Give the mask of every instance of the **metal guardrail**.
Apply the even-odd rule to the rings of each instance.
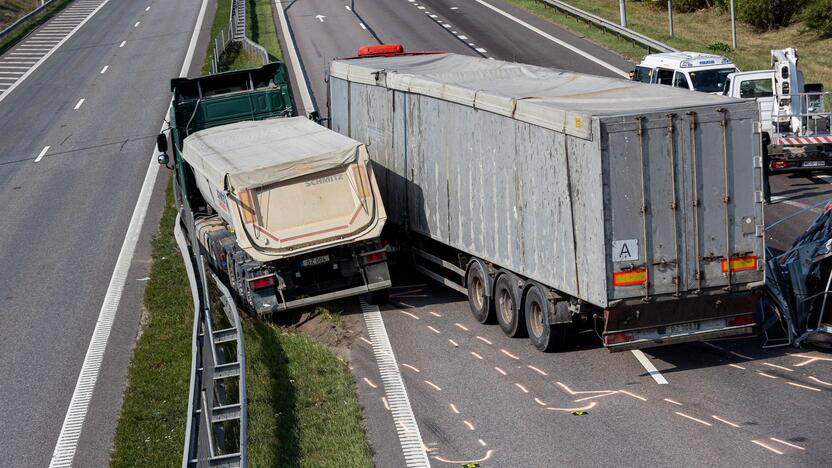
[[[185,263],[195,307],[192,346],[192,362],[185,444],[183,450],[182,468],[199,467],[247,467],[247,411],[245,357],[244,342],[239,314],[231,294],[218,278],[207,268],[204,256],[201,252],[196,252],[196,270],[178,216],[175,229],[175,237]],[[212,323],[212,310],[209,289],[209,278],[215,284],[221,296],[222,309],[231,327],[215,330]],[[191,245],[199,249],[196,239],[192,236]],[[186,218],[191,218],[190,213],[186,213]]]
[[[270,62],[269,55],[265,48],[246,37],[246,33],[245,29],[246,21],[245,17],[246,13],[244,0],[233,0],[228,24],[221,30],[219,35],[215,37],[211,63],[210,74],[217,74],[221,57],[231,42],[238,42],[244,50],[259,57],[264,65]]]
[[[17,20],[6,28],[0,31],[0,39],[1,39],[14,31],[18,27],[26,21],[42,11],[51,4],[52,4],[54,0],[47,0],[46,2],[40,5],[32,11]]]
[[[648,54],[655,51],[660,52],[675,52],[678,50],[668,45],[598,16],[580,9],[569,4],[558,0],[537,0],[574,17],[580,19],[601,29],[605,32],[610,32],[624,39],[632,41],[634,45],[638,44],[647,49]]]

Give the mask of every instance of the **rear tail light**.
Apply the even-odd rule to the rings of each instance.
[[[743,315],[732,317],[726,320],[726,326],[731,327],[739,326],[748,325],[754,324],[755,322],[753,314],[749,314],[747,315]]]
[[[363,253],[361,259],[363,265],[368,265],[382,262],[386,261],[386,251],[380,251],[364,254]]]
[[[633,335],[628,334],[626,333],[620,332],[618,333],[614,333],[604,336],[604,341],[605,345],[612,345],[624,343],[628,342],[633,340]]]
[[[783,161],[776,161],[771,163],[771,168],[776,169],[782,169],[787,167],[787,162]]]
[[[274,275],[268,275],[270,276],[265,276],[248,280],[250,290],[257,290],[275,286],[275,279]]]

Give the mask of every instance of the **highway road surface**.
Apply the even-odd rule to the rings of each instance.
[[[784,348],[763,350],[757,336],[648,349],[643,353],[608,353],[591,330],[583,335],[574,352],[540,354],[526,340],[506,338],[496,326],[482,326],[472,318],[465,297],[427,279],[398,272],[391,304],[382,308],[382,316],[416,420],[423,447],[434,467],[478,461],[483,466],[595,466],[602,465],[689,466],[829,466],[832,462],[830,419],[832,406],[832,355]],[[316,108],[326,116],[326,69],[331,58],[352,56],[360,45],[401,42],[408,50],[439,50],[619,77],[634,65],[614,54],[498,0],[392,0],[378,3],[365,0],[299,0],[282,4]],[[351,361],[377,466],[402,466],[405,461],[397,433],[397,408],[390,408],[370,336],[366,334],[352,348]],[[768,246],[775,252],[785,249],[811,222],[832,195],[826,176],[784,175],[771,178],[775,203],[766,208]],[[347,307],[360,314],[357,303]]]
[[[110,305],[115,298],[114,321],[109,339],[97,344],[104,357],[87,362],[91,369],[101,369],[95,387],[83,384],[74,392],[93,333],[97,326],[111,279],[153,154],[155,140],[170,100],[168,81],[181,71],[202,1],[171,1],[79,0],[0,57],[0,209],[0,369],[0,466],[49,466],[73,394],[92,393],[87,412],[67,422],[64,433],[76,452],[74,466],[107,466],[131,350],[142,311],[143,286],[148,272],[149,238],[157,229],[164,183],[156,184],[144,227],[139,234],[135,255],[125,259],[129,268],[123,293],[109,295]]]

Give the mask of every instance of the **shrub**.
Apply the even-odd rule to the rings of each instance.
[[[798,18],[804,22],[804,32],[814,33],[823,38],[827,38],[832,37],[832,0],[811,0],[806,7],[803,14]]]

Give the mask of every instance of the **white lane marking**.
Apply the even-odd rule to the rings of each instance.
[[[791,443],[786,441],[781,440],[770,436],[770,440],[780,443],[787,446],[801,450],[805,450],[805,448]]]
[[[641,350],[632,350],[632,353],[642,365],[648,372],[651,377],[655,380],[657,384],[669,384],[665,378],[658,370]]]
[[[489,345],[493,345],[493,343],[487,339],[481,336],[476,336],[476,340],[477,339]]]
[[[36,163],[41,161],[41,160],[46,154],[50,148],[50,146],[45,146],[39,154],[34,161]]]
[[[508,375],[507,374],[505,371],[498,367],[494,367],[495,370],[504,376]]]
[[[548,374],[542,370],[531,365],[527,365],[528,368],[544,376],[548,376]]]
[[[519,383],[518,383],[513,384],[520,389],[523,393],[529,393],[529,392],[523,385]]]
[[[787,382],[787,384],[797,387],[807,389],[813,391],[820,392],[823,390],[822,389],[814,387],[804,385],[793,382]]]
[[[769,446],[764,443],[757,440],[751,440],[751,442],[756,444],[766,449],[779,455],[783,455],[783,452],[780,451],[773,448]]]
[[[155,161],[155,148],[152,153],[146,174],[120,251],[104,299],[65,418],[52,455],[50,468],[71,467],[89,407],[90,402],[99,374],[110,333],[126,282],[128,273],[147,212],[152,192],[160,167]],[[202,4],[181,71],[180,76],[185,76],[191,64],[198,36],[201,29],[208,0],[203,0]],[[80,23],[79,28],[93,15],[110,1],[104,0],[87,19]],[[164,126],[171,116],[167,113],[159,130],[164,130]],[[8,93],[4,93],[0,97],[1,101]]]
[[[431,326],[427,326],[427,328],[434,332],[434,333],[438,334],[442,333],[440,331]]]
[[[467,40],[468,38],[467,36],[463,35],[458,35],[457,37],[462,40]]]
[[[483,54],[487,53],[487,50],[483,48],[479,47],[475,48],[476,51]]]
[[[535,397],[534,400],[536,403],[542,406],[548,406],[548,404],[544,402],[537,397]]]
[[[134,24],[134,28],[137,28],[139,26],[141,22],[139,21]]]
[[[473,351],[472,351],[469,353],[478,359],[482,360],[484,358],[481,355]]]
[[[349,5],[345,5],[346,10],[348,11],[352,11]]]
[[[367,30],[367,28],[365,24],[360,22],[359,24],[360,26],[363,30]]]
[[[428,312],[433,316],[441,318],[442,316],[442,315],[432,311]]]
[[[766,362],[763,362],[760,364],[775,368],[791,372],[794,370],[787,367],[782,366]]]
[[[578,411],[586,411],[593,408],[593,407],[597,405],[597,402],[592,402],[588,405],[583,407],[575,408],[561,408],[547,407],[546,410],[561,411],[571,412]]]
[[[557,382],[555,383],[565,391],[571,395],[581,394],[606,393],[613,391],[611,390],[605,390],[583,391],[574,391],[566,385],[561,382]]]
[[[768,374],[761,372],[758,371],[757,374],[758,374],[765,377],[773,379],[777,379],[778,377]]]
[[[76,105],[75,104],[74,110],[78,110],[83,104],[85,100],[85,98],[81,98]]]
[[[415,372],[420,373],[420,370],[414,366],[404,363],[401,364],[401,365]]]
[[[731,426],[735,428],[739,428],[740,427],[739,425],[719,417],[715,415],[712,415],[711,417],[723,423]]]
[[[618,393],[618,391],[609,391],[611,392],[600,394],[599,394],[574,400],[576,402],[580,402],[597,398],[601,398],[612,395]]]
[[[474,431],[475,429],[474,425],[468,421],[466,420],[464,420],[463,423],[467,426],[469,430]]]
[[[806,361],[796,364],[795,367],[801,367],[809,364],[819,360],[822,361],[832,361],[832,358],[827,358],[815,356],[809,356],[801,354],[789,354],[789,356],[802,358],[807,360]]]
[[[107,64],[106,66],[104,66],[100,72],[100,74],[105,74],[109,67]]]
[[[470,330],[463,325],[459,323],[455,323],[455,327],[456,326],[461,329],[465,331],[469,331]]]
[[[459,347],[459,344],[454,341],[455,340],[449,339],[448,341],[455,347]]]
[[[451,410],[456,414],[460,414],[460,412],[452,402],[450,405]]]
[[[627,391],[623,390],[618,390],[618,392],[619,392],[640,400],[643,401],[647,401],[647,398],[643,397]]]
[[[500,349],[501,352],[507,356],[508,356],[514,359],[519,360],[519,357],[504,349]]]
[[[742,366],[735,364],[731,363],[733,364],[729,364],[729,366],[743,370],[747,369],[746,368]]]
[[[367,378],[365,377],[362,379],[371,387],[375,389],[378,388],[377,385]]]
[[[809,379],[820,384],[828,386],[832,386],[832,383],[824,381],[812,376],[809,376]]]
[[[358,338],[367,344],[371,346],[372,346],[372,342],[364,337],[362,336]]]
[[[10,66],[0,65],[0,69],[13,70],[17,70],[21,69],[25,70],[29,68],[28,67],[22,66]]]
[[[482,0],[474,0],[478,3],[513,21],[547,39],[577,54],[623,77],[628,77],[627,73],[620,69],[594,56],[543,31],[490,4]]]
[[[478,443],[482,446],[484,447],[487,446],[486,442],[483,440],[482,439],[478,439]]]
[[[124,41],[122,41],[119,46],[119,48],[123,48],[125,46],[126,42],[126,40]]]
[[[674,400],[668,398],[664,398],[663,400],[672,404],[680,406],[683,406],[683,404]]]
[[[151,8],[151,6],[147,6],[145,10],[146,12],[150,10]]]
[[[300,93],[304,109],[307,114],[315,111],[312,98],[302,69],[300,63],[295,45],[289,29],[283,5],[283,0],[274,0],[280,23],[286,48],[289,53],[288,61],[295,75],[295,81]],[[422,456],[424,464],[428,466],[428,461],[424,452]]]
[[[427,380],[424,380],[425,383],[430,386],[434,388],[435,390],[439,391],[443,390],[439,386]]]
[[[675,411],[674,412],[674,413],[685,418],[689,419],[709,427],[713,425],[712,424],[708,422],[694,417],[681,412]]]
[[[419,320],[419,317],[414,314],[401,310],[398,311],[401,313],[407,315],[417,320]]]
[[[386,395],[389,401],[397,433],[407,467],[429,467],[430,465],[420,432],[402,378],[379,308],[368,304],[362,298],[360,302],[367,330],[373,344],[373,350],[384,387]]]
[[[390,407],[386,397],[382,396],[381,399],[386,410],[389,411],[390,411]]]
[[[13,71],[0,71],[0,74],[13,75],[21,75],[25,72]]]

